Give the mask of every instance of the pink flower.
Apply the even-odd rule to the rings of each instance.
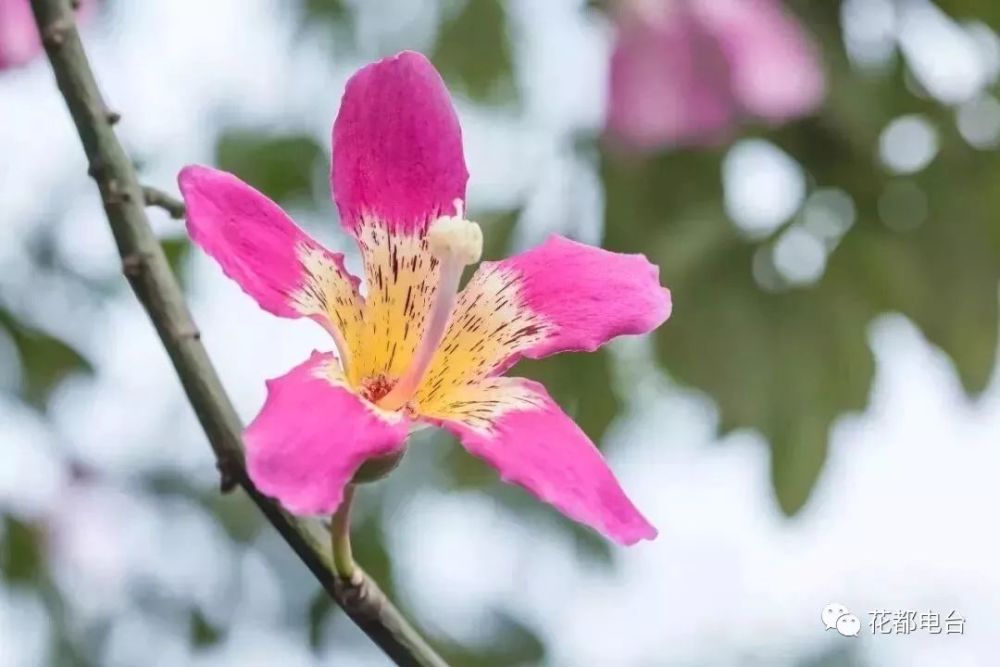
[[[0,70],[8,69],[25,65],[41,53],[43,49],[30,5],[30,0],[0,0]],[[82,2],[76,16],[82,19],[91,13],[94,5],[93,0]]]
[[[523,357],[538,358],[564,351],[591,351],[617,335],[646,333],[663,322],[671,310],[670,293],[658,284],[658,270],[640,255],[617,254],[554,236],[537,248],[503,261],[482,263],[461,292],[458,285],[465,266],[478,262],[483,241],[479,226],[463,218],[467,175],[458,120],[439,74],[421,54],[405,52],[363,68],[349,80],[333,130],[332,188],[344,229],[356,239],[362,255],[367,289],[362,297],[359,280],[346,271],[342,255],[329,252],[299,229],[277,205],[232,175],[200,166],[187,166],[179,176],[191,237],[264,309],[283,318],[311,317],[330,333],[338,354],[317,352],[287,374],[268,383],[268,399],[245,433],[249,473],[257,486],[296,514],[329,514],[340,505],[344,488],[365,460],[401,453],[411,425],[422,421],[455,433],[466,449],[494,466],[505,481],[519,484],[571,517],[627,545],[657,533],[629,501],[595,446],[535,381],[501,375]]]
[[[654,150],[677,144],[714,144],[724,139],[742,118],[756,118],[776,124],[808,114],[822,102],[825,81],[813,45],[800,24],[782,9],[778,0],[620,0],[616,6],[616,42],[611,62],[608,128],[611,137],[627,147],[640,150]]]

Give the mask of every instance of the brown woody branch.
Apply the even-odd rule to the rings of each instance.
[[[142,186],[145,206],[159,207],[164,210],[174,219],[184,219],[186,213],[184,202],[155,187],[149,186]]]

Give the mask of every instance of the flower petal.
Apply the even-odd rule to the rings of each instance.
[[[399,414],[382,411],[350,391],[344,382],[337,359],[331,354],[314,352],[310,359],[283,376],[268,382],[268,397],[261,411],[245,432],[248,471],[252,480],[261,492],[278,499],[285,508],[296,514],[329,514],[336,510],[342,499],[343,489],[360,466],[369,458],[389,455],[401,449],[408,433],[408,421]]]
[[[25,65],[41,54],[43,50],[42,44],[30,5],[30,0],[0,0],[0,71]],[[88,21],[95,8],[95,0],[81,0],[75,12],[78,23],[82,25]]]
[[[825,84],[816,49],[802,25],[775,0],[700,0],[695,3],[697,15],[714,35],[730,61],[733,93],[743,108],[753,114],[772,121],[779,122],[810,113],[822,102]]]
[[[428,313],[436,293],[439,273],[438,261],[433,257],[425,236],[416,232],[392,232],[389,228],[366,221],[358,227],[358,241],[364,265],[367,286],[364,313],[364,343],[362,352],[353,358],[354,364],[349,368],[350,378],[355,385],[366,377],[381,375],[399,379],[407,368],[422,337]]]
[[[611,59],[608,127],[611,138],[630,149],[653,150],[676,144],[712,144],[721,140],[735,120],[736,105],[730,93],[728,64],[720,47],[683,3],[626,6],[617,18],[617,34]]]
[[[421,411],[449,398],[454,390],[511,367],[520,357],[539,358],[562,351],[592,351],[618,335],[646,333],[660,325],[671,314],[670,292],[659,285],[658,270],[644,256],[615,253],[553,235],[544,245],[499,262],[483,262],[459,298],[447,333],[417,395]]]
[[[625,494],[601,454],[582,431],[552,400],[540,383],[518,378],[490,378],[482,383],[467,387],[449,403],[434,414],[426,415],[429,419],[457,435],[465,448],[497,469],[504,481],[522,486],[541,499],[552,504],[568,517],[593,528],[621,544],[630,545],[641,539],[653,539],[658,532],[639,512]]]
[[[28,62],[42,51],[42,46],[28,0],[1,0],[0,5],[0,69],[5,69],[22,65]]]
[[[616,336],[648,333],[669,318],[672,306],[669,291],[659,285],[659,269],[640,254],[615,253],[554,235],[544,245],[497,263],[497,270],[518,275],[519,296],[530,310],[544,317],[552,330],[546,338],[523,352],[524,356],[535,359],[562,351],[593,351]]]
[[[187,228],[192,239],[220,264],[225,274],[235,281],[268,312],[283,317],[295,318],[307,316],[320,322],[336,336],[342,336],[348,349],[358,349],[362,320],[362,301],[357,290],[359,280],[346,271],[342,254],[329,252],[294,224],[275,203],[231,174],[201,166],[188,166],[181,171],[178,181],[187,209]]]
[[[370,218],[397,231],[423,231],[429,221],[442,214],[453,215],[455,199],[464,200],[468,175],[463,156],[461,130],[447,90],[439,74],[423,55],[412,52],[404,52],[362,68],[348,81],[333,131],[332,189],[344,226],[356,234],[363,221]]]
[[[417,53],[407,51],[364,67],[349,80],[333,130],[332,188],[343,224],[357,238],[363,259],[367,286],[364,319],[365,340],[364,355],[348,368],[353,384],[372,376],[400,377],[408,366],[421,337],[437,284],[438,268],[424,237],[428,223],[437,217],[456,213],[455,200],[464,200],[468,174],[464,162],[460,125],[441,77],[425,57]]]

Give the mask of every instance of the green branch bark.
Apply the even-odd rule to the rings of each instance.
[[[167,193],[152,186],[142,186],[144,199],[146,206],[159,207],[168,213],[172,218],[180,220],[185,218],[186,212],[185,204]]]
[[[448,667],[360,567],[349,581],[338,576],[332,568],[327,535],[283,511],[277,504],[259,493],[246,474],[241,437],[242,426],[200,341],[198,331],[145,213],[146,203],[162,205],[170,200],[139,184],[133,165],[112,129],[119,116],[106,107],[77,32],[69,0],[32,0],[33,12],[58,85],[78,131],[89,163],[89,172],[98,184],[106,215],[121,256],[123,272],[154,325],[214,451],[221,474],[223,491],[240,485],[346,614],[398,665]]]

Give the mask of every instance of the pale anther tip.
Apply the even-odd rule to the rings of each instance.
[[[464,265],[474,264],[480,260],[482,254],[483,240],[482,231],[478,224],[456,216],[438,218],[429,227],[427,237],[431,252],[440,259],[454,259]]]

